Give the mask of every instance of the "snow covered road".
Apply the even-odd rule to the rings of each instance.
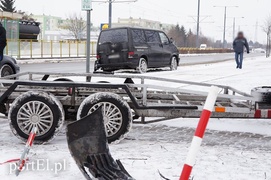
[[[271,120],[244,120],[222,119],[212,119],[207,129],[206,136],[204,137],[203,144],[192,173],[194,180],[271,180]],[[165,176],[172,180],[177,180],[181,172],[195,128],[197,123],[197,119],[184,119],[180,118],[154,124],[142,125],[134,125],[133,129],[127,138],[119,144],[114,144],[110,146],[113,157],[121,160],[128,171],[132,176],[138,180],[157,180],[161,179],[159,175],[158,170]],[[257,86],[267,85],[271,85],[270,76],[271,78],[271,59],[259,58],[249,58],[244,60],[244,70],[237,70],[233,61],[211,64],[180,67],[178,71],[174,72],[166,71],[148,73],[147,75],[152,76],[200,82],[216,83],[224,85],[228,85],[249,93],[251,89]],[[71,157],[67,147],[64,131],[50,144],[38,146],[35,144],[30,153],[30,164],[37,163],[38,160],[44,161],[47,166],[42,166],[38,171],[37,164],[20,174],[19,179],[27,180],[46,179],[64,179],[68,180],[83,179],[82,175]],[[24,146],[10,131],[8,123],[5,119],[0,119],[1,134],[0,141],[0,162],[15,158],[19,158]],[[0,179],[17,179],[12,171],[13,165],[2,165],[0,168]],[[184,86],[190,90],[193,86]],[[171,86],[170,82],[165,84],[165,86]]]

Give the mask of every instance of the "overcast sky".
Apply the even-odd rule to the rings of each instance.
[[[205,35],[217,39],[222,39],[224,8],[216,8],[212,6],[240,6],[237,8],[228,8],[227,31],[227,40],[232,41],[233,17],[244,17],[244,19],[236,19],[237,32],[240,26],[240,30],[244,31],[248,39],[255,41],[256,36],[258,41],[262,43],[265,41],[265,36],[262,30],[262,26],[266,18],[271,12],[271,0],[201,0],[201,11],[202,19],[207,18],[202,21],[201,28],[201,32]],[[197,0],[139,0],[134,3],[117,3],[113,4],[113,22],[116,22],[118,18],[127,18],[131,17],[138,18],[142,18],[161,21],[162,23],[177,24],[184,25],[187,29],[191,28],[195,33],[196,25],[192,17],[197,15]],[[85,14],[85,12],[81,12],[81,0],[16,0],[16,6],[18,10],[22,10],[31,13],[39,15],[44,13],[49,15],[58,16],[65,18],[71,13],[75,12]],[[104,3],[93,3],[92,21],[97,27],[100,23],[108,22],[108,4]],[[256,35],[256,23],[258,20],[258,27],[257,36]]]

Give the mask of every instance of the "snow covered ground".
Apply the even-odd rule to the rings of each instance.
[[[204,138],[202,147],[193,170],[192,175],[194,180],[271,180],[271,120],[253,120],[211,119],[208,129]],[[134,125],[133,129],[127,139],[118,144],[110,145],[111,150],[113,157],[121,160],[128,171],[133,177],[139,180],[157,180],[161,179],[159,175],[158,170],[165,176],[173,180],[178,178],[182,169],[198,119],[179,118],[154,124],[146,125]],[[146,75],[152,76],[200,82],[217,83],[217,84],[228,85],[249,93],[251,89],[257,86],[270,85],[271,67],[271,59],[259,58],[250,58],[245,60],[243,70],[235,69],[235,63],[231,61],[220,63],[180,67],[178,71],[174,72],[168,71],[151,72]],[[28,169],[20,174],[19,179],[27,180],[46,179],[65,179],[69,180],[80,179],[84,179],[71,157],[67,147],[64,130],[54,141],[49,144],[40,146],[34,145],[30,153],[30,160]],[[15,158],[19,158],[24,146],[10,131],[8,123],[4,118],[0,120],[1,133],[0,140],[0,162]],[[0,179],[17,179],[12,170],[15,167],[11,164],[0,165]],[[181,88],[193,89],[193,86],[182,85]],[[167,83],[163,86],[174,86],[170,83]],[[42,165],[37,169],[37,162]],[[127,72],[120,72],[121,75]]]

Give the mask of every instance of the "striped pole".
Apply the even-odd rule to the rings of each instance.
[[[34,139],[36,135],[37,131],[37,127],[34,127],[31,132],[27,141],[23,152],[19,161],[18,166],[18,167],[15,172],[15,173],[17,177],[22,170],[27,160],[27,156],[34,141]]]
[[[212,86],[206,100],[200,119],[195,133],[189,150],[186,161],[183,167],[182,174],[181,172],[180,180],[189,180],[189,178],[196,160],[196,156],[199,151],[202,141],[209,119],[214,108],[215,103],[219,92],[219,88],[214,86]]]

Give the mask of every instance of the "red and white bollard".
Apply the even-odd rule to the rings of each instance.
[[[27,160],[27,156],[34,141],[34,139],[36,135],[37,131],[37,127],[34,127],[29,135],[29,137],[27,141],[23,152],[19,161],[18,166],[15,172],[15,173],[17,177],[22,170]]]
[[[196,130],[190,147],[185,164],[184,164],[182,172],[180,178],[180,180],[189,180],[189,178],[196,160],[196,156],[199,151],[202,141],[207,125],[211,116],[212,111],[213,111],[216,100],[219,92],[219,88],[215,86],[212,86],[206,100],[200,119]]]

